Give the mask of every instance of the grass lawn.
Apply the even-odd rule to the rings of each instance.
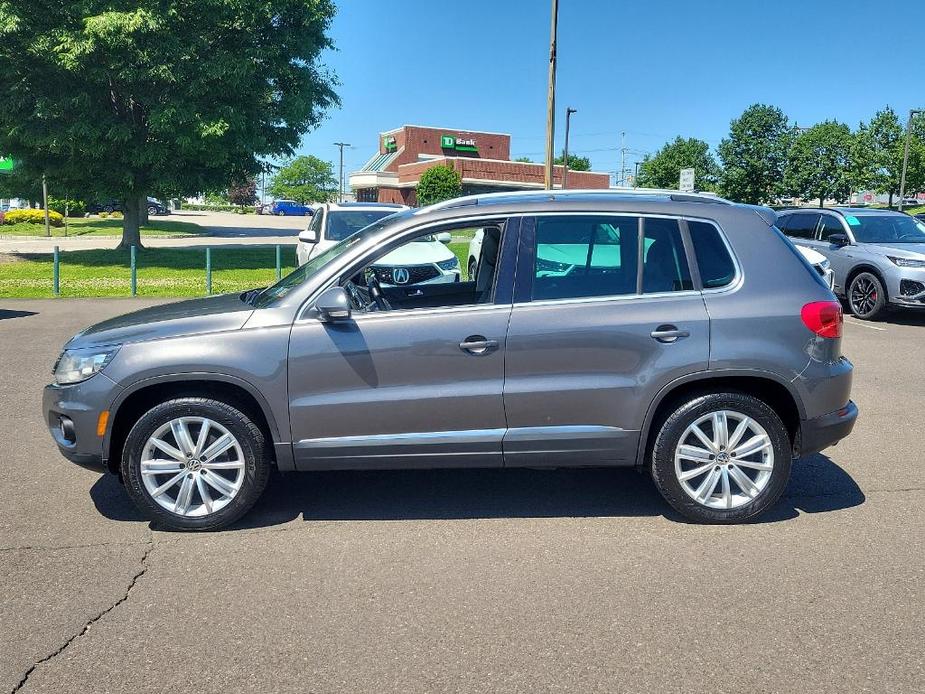
[[[63,251],[60,255],[60,297],[130,297],[130,255],[128,251],[110,250]],[[205,249],[143,249],[137,253],[137,296],[182,297],[202,296],[206,294],[205,263]],[[243,290],[272,284],[275,280],[275,247],[262,247],[225,249],[218,247],[212,249],[212,290],[215,294]],[[50,254],[0,255],[0,298],[53,298],[53,260]],[[282,250],[282,274],[286,275],[296,267],[295,246],[284,246]]]
[[[136,258],[137,268],[137,295],[168,298],[202,296],[206,294],[205,264],[205,248],[155,248],[138,251]],[[60,254],[60,297],[130,297],[130,252],[114,250],[67,251]],[[272,284],[275,280],[275,247],[255,247],[245,249],[214,247],[212,251],[212,293],[233,292]],[[0,254],[0,298],[53,298],[53,260],[51,254]],[[455,241],[448,246],[460,260],[462,279],[466,280],[468,242]],[[284,277],[297,266],[295,246],[282,246],[282,273]]]
[[[143,227],[141,233],[143,237],[159,238],[178,238],[203,235],[209,232],[204,227],[191,223],[159,218],[151,218],[149,224]],[[122,219],[102,219],[95,217],[88,218],[68,219],[67,236],[101,236],[122,237]],[[14,225],[0,225],[0,236],[45,236],[44,224],[19,223]],[[65,237],[65,227],[51,227],[51,235],[55,237]]]

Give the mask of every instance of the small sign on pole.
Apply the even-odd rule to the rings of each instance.
[[[679,190],[683,192],[693,192],[695,189],[695,168],[686,168],[680,170]]]

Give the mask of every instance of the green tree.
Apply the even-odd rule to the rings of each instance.
[[[695,138],[683,138],[679,136],[672,142],[667,143],[654,155],[646,155],[640,166],[636,186],[656,188],[677,189],[679,185],[680,170],[684,168],[694,168],[698,190],[715,191],[720,173],[720,169],[710,150],[708,143]]]
[[[808,200],[819,198],[819,206],[823,207],[825,199],[833,199],[840,203],[849,197],[855,181],[855,167],[851,164],[855,151],[853,134],[847,125],[833,121],[825,121],[799,133],[793,140],[789,150],[784,179],[785,190],[788,194]]]
[[[460,196],[462,192],[461,175],[450,166],[436,165],[424,171],[420,178],[417,188],[417,200],[419,207],[433,204]]]
[[[533,161],[531,158],[524,156],[514,159],[515,162],[524,163],[533,163]]]
[[[855,150],[855,170],[859,187],[870,189],[889,196],[889,206],[893,205],[893,198],[899,194],[905,143],[905,129],[896,113],[889,106],[876,113],[869,123],[861,123],[857,134]],[[925,189],[925,117],[917,116],[912,122],[906,190],[915,192]]]
[[[569,154],[569,170],[574,171],[591,171],[591,160],[587,157],[583,157],[573,154]],[[564,162],[564,155],[560,155],[554,159],[554,164],[561,166]]]
[[[302,155],[294,159],[279,169],[274,176],[268,190],[276,199],[290,199],[304,204],[314,202],[326,202],[332,200],[337,192],[338,184],[332,163],[324,161],[312,155]]]
[[[46,171],[52,190],[88,190],[100,199],[114,197],[124,200],[123,245],[139,245],[145,198],[151,190],[178,197],[225,185],[228,180],[258,172],[258,159],[290,157],[305,133],[320,122],[326,110],[337,102],[335,79],[320,61],[321,52],[333,46],[327,34],[335,11],[333,0],[169,0],[37,2],[33,0],[6,0],[0,4],[0,74],[4,74],[4,95],[0,102],[0,152],[11,154],[35,181]]]
[[[723,167],[719,182],[719,187],[723,195],[737,201],[753,204],[771,203],[782,194],[785,168],[792,132],[786,116],[780,109],[768,105],[756,104],[751,106],[738,118],[730,123],[730,135],[719,144],[718,153]]]

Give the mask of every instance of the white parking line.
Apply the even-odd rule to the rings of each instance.
[[[887,329],[882,327],[875,326],[864,322],[858,321],[852,318],[846,317],[844,322],[878,331],[887,331]]]

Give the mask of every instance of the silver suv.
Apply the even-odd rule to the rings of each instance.
[[[820,210],[812,209],[788,210],[779,214],[778,227],[796,243],[816,250],[829,260],[834,274],[834,291],[846,297],[851,310],[858,318],[870,320],[880,317],[889,307],[925,308],[925,222],[903,213],[879,209],[847,208],[829,208]]]
[[[637,466],[648,470],[667,501],[683,515],[700,522],[731,523],[751,518],[774,504],[787,485],[792,458],[828,447],[850,433],[858,412],[849,398],[853,365],[841,355],[842,308],[824,282],[774,226],[775,212],[695,195],[567,192],[474,196],[388,217],[333,246],[269,288],[151,308],[94,325],[68,341],[44,395],[44,417],[61,453],[76,463],[118,474],[136,505],[165,527],[204,530],[222,527],[240,518],[259,498],[271,472],[432,467]],[[372,268],[384,256],[422,236],[475,228],[484,230],[475,281],[384,288]]]

